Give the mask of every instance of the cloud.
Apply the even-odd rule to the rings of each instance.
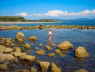
[[[35,17],[39,16],[37,17],[42,17],[47,16],[56,17],[69,16],[85,16],[94,14],[95,16],[95,10],[85,10],[78,12],[71,12],[59,10],[52,10],[50,11],[46,12],[48,13],[42,13],[44,14],[38,13],[33,14],[31,15]]]
[[[29,14],[25,12],[23,12],[16,15],[23,16],[29,16]]]

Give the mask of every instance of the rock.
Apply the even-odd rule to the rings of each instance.
[[[35,36],[32,36],[27,39],[29,40],[31,41],[34,42],[39,39]]]
[[[13,49],[12,48],[8,48],[2,45],[0,45],[0,53],[7,53],[8,51],[8,53],[13,51]]]
[[[61,52],[61,50],[57,49],[56,48],[55,53],[60,54]]]
[[[16,72],[31,72],[27,69],[22,69],[20,70],[16,70]]]
[[[0,64],[0,70],[6,70],[8,69],[8,65],[6,64]],[[2,71],[0,71],[0,72],[1,72]]]
[[[23,60],[26,60],[31,61],[31,62],[36,60],[37,59],[36,56],[27,55],[23,55],[23,56],[18,57]]]
[[[63,50],[67,50],[71,48],[73,48],[73,47],[72,43],[68,41],[65,41],[59,44],[58,45],[59,48]]]
[[[15,61],[16,58],[12,55],[10,54],[4,54],[0,53],[0,62],[13,61]]]
[[[15,52],[22,52],[21,48],[17,47],[15,47]]]
[[[18,52],[12,52],[14,53],[10,53],[17,57],[20,57],[26,55],[26,53]]]
[[[26,43],[24,46],[24,48],[30,48],[32,46],[30,44]]]
[[[51,66],[51,72],[62,72],[60,68],[54,63],[52,63]]]
[[[4,45],[7,46],[11,46],[13,44],[11,39],[10,38],[6,38],[4,42]]]
[[[48,68],[50,64],[49,62],[40,62],[40,65],[42,69],[42,72],[47,72]]]
[[[78,58],[85,58],[89,56],[89,54],[86,49],[85,47],[80,47],[82,46],[78,47],[75,51],[75,56]]]
[[[43,50],[40,50],[36,51],[36,54],[40,55],[44,55],[45,53],[45,51]]]
[[[89,72],[87,70],[83,69],[79,69],[79,70],[74,71],[76,72]]]
[[[48,56],[51,56],[49,57],[54,56],[55,56],[55,53],[49,53]]]
[[[37,72],[37,69],[33,67],[32,67],[30,72]]]
[[[16,39],[19,40],[17,41],[21,43],[24,42],[24,33],[22,32],[17,32],[16,37]]]
[[[44,47],[47,49],[48,50],[52,50],[51,46],[48,45]]]
[[[22,32],[17,32],[16,37],[16,39],[23,39],[24,37],[24,33]]]

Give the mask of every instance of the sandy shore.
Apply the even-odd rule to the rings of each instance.
[[[0,22],[0,24],[33,24],[44,23],[57,23],[55,22]]]

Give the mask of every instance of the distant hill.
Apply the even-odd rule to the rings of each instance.
[[[61,20],[50,19],[46,19],[34,20],[30,20],[20,16],[0,16],[0,22],[57,22]]]

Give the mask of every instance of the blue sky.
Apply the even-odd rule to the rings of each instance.
[[[91,18],[95,17],[95,0],[0,0],[0,16],[17,16],[19,15],[24,16],[28,18],[34,19],[47,18],[68,18],[66,19],[70,18],[74,18],[87,17]]]

